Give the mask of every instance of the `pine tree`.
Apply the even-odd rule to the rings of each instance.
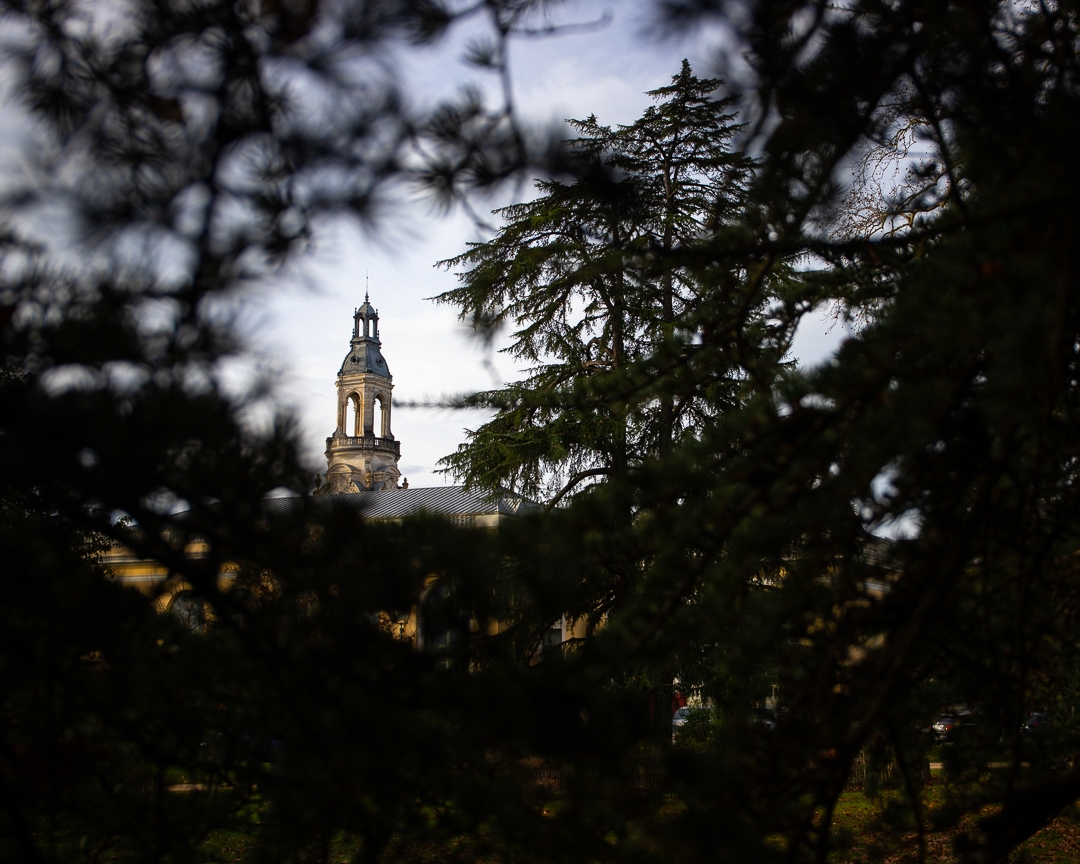
[[[717,291],[716,275],[668,264],[671,250],[717,236],[719,226],[737,220],[753,164],[730,146],[741,127],[734,123],[733,98],[714,98],[721,81],[696,78],[685,60],[671,84],[648,93],[656,101],[635,123],[611,129],[592,117],[570,123],[580,136],[567,143],[579,174],[572,184],[554,180],[537,183],[538,198],[497,211],[506,223],[495,238],[441,264],[449,268],[464,267],[459,288],[441,294],[436,301],[460,308],[460,317],[480,330],[507,324],[517,327],[506,353],[529,367],[528,377],[505,388],[473,395],[467,404],[495,407],[498,413],[442,464],[469,484],[493,488],[508,485],[528,495],[546,495],[556,503],[590,477],[622,477],[628,467],[669,452],[674,436],[698,427],[737,399],[738,374],[680,398],[655,381],[642,385],[640,363],[656,360],[663,348],[677,363],[682,342],[694,331],[706,278]]]

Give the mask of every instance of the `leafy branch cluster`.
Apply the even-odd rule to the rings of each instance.
[[[29,109],[48,131],[37,175],[5,200],[0,317],[0,585],[0,855],[20,861],[215,859],[221,836],[245,836],[259,860],[448,858],[633,862],[648,858],[828,861],[837,848],[833,814],[857,767],[891,759],[900,782],[888,811],[925,857],[926,724],[945,706],[965,706],[982,732],[946,751],[951,793],[943,821],[985,812],[955,850],[966,861],[998,861],[1080,795],[1076,611],[1080,444],[1080,290],[1077,285],[1080,10],[1076,4],[908,0],[663,3],[672,27],[720,20],[753,74],[738,106],[684,65],[639,122],[615,129],[584,119],[533,200],[505,209],[497,236],[451,260],[462,281],[441,297],[484,333],[505,322],[530,373],[516,385],[472,399],[497,411],[446,464],[477,487],[511,484],[561,505],[486,534],[428,518],[376,525],[334,499],[266,500],[275,488],[307,492],[296,430],[287,418],[259,432],[217,385],[217,361],[239,347],[212,303],[299,250],[319,215],[346,211],[364,219],[391,178],[428,176],[436,190],[481,189],[530,163],[513,110],[462,103],[421,124],[378,71],[378,50],[398,39],[435,39],[462,16],[492,15],[495,43],[537,27],[549,4],[488,2],[457,10],[426,2],[190,3],[132,2],[111,22],[87,4],[4,4]],[[854,190],[866,207],[842,235],[835,230],[851,165],[913,129],[925,130],[936,166],[895,191]],[[798,370],[784,360],[800,319],[828,303],[862,323],[826,365]],[[27,241],[27,213],[57,195],[79,216],[81,269],[63,265],[64,237]],[[143,594],[119,584],[95,556],[106,541],[160,563],[162,582]],[[697,747],[670,744],[672,696],[690,690],[711,703],[716,720]],[[386,622],[416,605],[439,617],[438,652],[417,650]],[[158,607],[177,585],[206,606],[212,624],[198,634]],[[1018,732],[1032,708],[1050,709],[1055,733],[1037,740]],[[581,624],[561,651],[543,642],[557,620]],[[775,730],[751,721],[764,702],[779,709]],[[473,57],[510,73],[500,45]],[[914,529],[889,541],[872,533],[903,521]]]

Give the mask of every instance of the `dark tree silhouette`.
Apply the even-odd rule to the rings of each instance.
[[[964,828],[958,852],[969,861],[998,861],[1080,794],[1076,739],[1077,355],[1077,29],[1077,3],[964,2],[672,2],[660,8],[670,26],[721,19],[748,65],[740,114],[757,169],[734,211],[664,244],[662,208],[651,209],[637,282],[663,294],[667,273],[681,336],[644,344],[577,403],[603,417],[637,404],[663,412],[738,374],[739,398],[698,425],[560,507],[490,535],[427,519],[376,526],[333,504],[266,505],[272,489],[307,490],[291,425],[253,432],[215,383],[218,360],[240,349],[214,304],[295,252],[320,213],[371,214],[378,192],[429,153],[421,178],[444,195],[497,182],[535,159],[510,110],[450,105],[425,123],[364,65],[383,39],[438,37],[456,18],[438,3],[374,2],[312,4],[131,2],[104,25],[91,4],[3,4],[24,97],[42,132],[41,169],[5,199],[0,322],[3,356],[0,397],[0,852],[11,861],[222,859],[238,841],[252,860],[413,859],[628,861],[649,858],[826,861],[836,842],[832,814],[857,765],[890,766],[898,787],[885,811],[899,833],[930,831],[922,790],[925,743],[916,730],[944,706],[964,703],[984,731],[948,752],[949,799],[934,819],[984,814]],[[834,229],[849,167],[907,123],[928,136],[905,193],[875,197],[897,215],[892,233]],[[201,634],[108,578],[94,555],[114,540],[158,561],[206,605]],[[860,330],[821,369],[778,369],[778,354],[801,317],[829,302],[860,321]],[[646,696],[674,674],[713,700],[713,719],[696,746],[659,746]],[[459,635],[436,654],[417,653],[380,622],[427,591]],[[489,2],[460,12],[493,21],[491,64],[541,4]],[[61,200],[80,232],[34,247],[23,230],[32,207]],[[581,641],[532,664],[552,621],[563,615],[585,622]],[[1056,733],[1039,744],[1017,731],[1030,707],[1051,708]],[[752,720],[751,707],[771,694],[783,709],[772,732]],[[907,539],[873,541],[869,532],[907,524]],[[238,568],[228,590],[217,577],[225,564]],[[181,777],[200,791],[172,792]]]
[[[505,324],[517,328],[507,353],[528,366],[528,377],[503,389],[471,395],[467,404],[499,408],[495,418],[469,434],[469,440],[443,461],[446,470],[470,484],[496,489],[507,485],[529,496],[548,495],[553,505],[591,479],[620,476],[644,459],[668,455],[676,435],[697,430],[738,399],[741,369],[718,375],[710,385],[678,399],[662,385],[618,398],[604,382],[660,352],[679,353],[679,343],[691,337],[704,294],[716,291],[720,273],[665,265],[672,249],[703,242],[742,211],[753,163],[730,146],[741,127],[734,123],[733,97],[716,98],[720,80],[697,78],[686,61],[671,83],[650,93],[656,103],[632,124],[611,129],[593,117],[569,123],[580,136],[566,143],[580,175],[572,184],[550,179],[536,184],[541,196],[496,212],[505,222],[495,238],[441,264],[448,268],[460,267],[461,286],[434,299],[460,308],[460,317],[481,331]]]

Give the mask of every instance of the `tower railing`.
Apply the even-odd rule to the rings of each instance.
[[[388,438],[373,436],[333,436],[326,439],[327,450],[352,449],[374,449],[392,452],[395,456],[400,457],[400,442],[392,438]]]

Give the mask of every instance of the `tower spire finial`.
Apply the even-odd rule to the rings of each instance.
[[[365,303],[369,303],[369,276],[368,271],[365,271]]]

